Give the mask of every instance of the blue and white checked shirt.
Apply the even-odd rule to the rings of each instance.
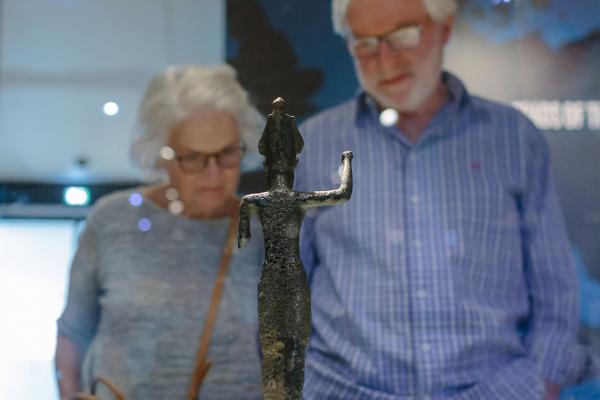
[[[375,106],[364,94],[308,120],[300,129],[306,143],[296,174],[296,191],[328,190],[339,186],[340,153],[353,150],[354,191],[351,200],[343,205],[319,209],[304,220],[301,255],[311,283],[313,333],[307,354],[304,397],[311,400],[348,399],[504,399],[542,399],[544,379],[562,385],[576,378],[584,364],[584,352],[576,345],[578,294],[569,245],[550,175],[547,145],[538,130],[517,110],[469,95],[459,80],[446,72],[442,75],[452,97],[434,118],[417,144],[413,144],[395,127],[381,127]]]

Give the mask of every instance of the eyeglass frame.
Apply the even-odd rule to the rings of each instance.
[[[235,144],[228,146],[217,152],[212,153],[208,153],[193,151],[183,155],[175,155],[173,158],[182,172],[187,173],[197,173],[205,170],[211,158],[215,158],[217,166],[222,169],[227,168],[231,168],[239,164],[243,158],[245,153],[247,150],[247,144],[243,141],[239,141],[235,150],[240,152],[239,160],[235,163],[230,165],[223,165],[221,159],[222,154],[229,150],[233,150],[232,148]],[[195,164],[202,160],[200,168],[185,168],[181,162],[186,160],[191,161],[195,161]]]
[[[379,52],[381,42],[384,42],[394,51],[414,49],[418,48],[422,43],[423,32],[427,23],[430,22],[431,18],[427,17],[424,22],[416,24],[402,26],[384,34],[359,37],[356,37],[350,30],[347,35],[347,46],[348,50],[352,56],[360,58],[367,58],[376,56]],[[405,46],[397,48],[394,46],[390,39],[391,36],[400,32],[411,30],[416,28],[418,36],[418,40],[416,44],[412,46]],[[373,48],[373,54],[358,54],[355,50],[356,44],[361,41],[364,42],[374,40],[376,44]]]

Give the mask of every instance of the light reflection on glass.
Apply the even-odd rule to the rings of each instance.
[[[131,194],[129,198],[129,202],[132,206],[139,207],[143,202],[143,198],[141,194],[136,192],[136,193]]]
[[[147,232],[151,230],[152,226],[152,225],[151,221],[147,218],[141,218],[138,222],[138,226],[139,230],[143,232]]]
[[[399,116],[398,112],[394,109],[390,108],[387,108],[381,112],[379,116],[379,120],[382,125],[386,127],[390,127],[395,125],[398,122]]]
[[[173,188],[168,188],[166,191],[166,196],[167,200],[172,201],[173,201],[177,200],[179,196],[178,193],[177,189]]]
[[[168,207],[170,212],[173,214],[180,214],[183,212],[184,208],[183,202],[182,202],[178,200],[175,200],[170,202]]]
[[[165,160],[173,160],[175,156],[175,152],[171,147],[167,146],[163,146],[160,151],[160,156]]]

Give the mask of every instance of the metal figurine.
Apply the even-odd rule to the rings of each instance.
[[[240,218],[238,246],[242,248],[250,238],[250,213],[258,213],[263,227],[265,250],[265,258],[258,290],[259,331],[263,361],[262,373],[264,398],[268,400],[282,400],[301,399],[304,379],[305,350],[311,331],[311,309],[310,292],[305,272],[299,254],[299,232],[306,211],[312,207],[339,204],[350,199],[352,191],[352,172],[351,168],[352,152],[347,151],[342,154],[343,170],[339,189],[304,193],[292,191],[295,169],[298,161],[296,157],[301,151],[304,143],[296,126],[295,117],[284,113],[284,99],[278,98],[273,102],[274,110],[268,117],[266,126],[259,143],[259,151],[265,158],[268,191],[244,196],[240,206]]]

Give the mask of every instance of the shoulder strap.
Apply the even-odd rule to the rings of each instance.
[[[82,392],[79,392],[73,395],[70,400],[100,400],[96,395],[97,389],[100,384],[104,385],[111,393],[114,397],[115,400],[126,400],[124,393],[109,379],[103,376],[97,376],[93,381],[91,387],[91,392],[90,394]]]
[[[233,249],[239,218],[237,207],[231,217],[227,233],[227,237],[217,275],[216,281],[213,288],[209,309],[201,337],[200,342],[196,356],[196,361],[191,383],[186,398],[188,400],[196,400],[203,380],[212,364],[207,359],[212,334],[218,312],[218,307],[222,294],[225,279],[228,271]]]

